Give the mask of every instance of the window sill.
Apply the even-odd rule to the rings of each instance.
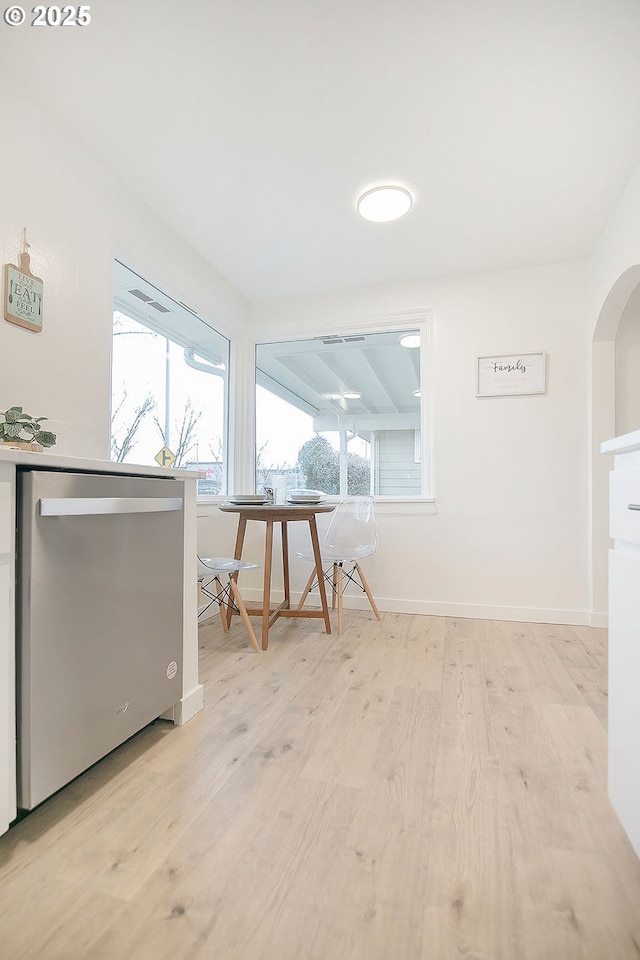
[[[385,496],[383,497],[375,497],[375,509],[377,515],[391,514],[400,515],[413,515],[411,516],[433,514],[437,513],[435,499],[431,497],[403,497]]]

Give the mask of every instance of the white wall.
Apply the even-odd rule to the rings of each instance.
[[[407,311],[433,310],[435,334],[433,384],[435,509],[403,506],[400,512],[379,512],[380,550],[366,565],[371,586],[383,609],[536,620],[579,622],[588,621],[588,363],[585,276],[583,267],[571,264],[345,292],[329,296],[254,303],[250,319],[265,338],[340,332],[352,325]],[[475,398],[475,356],[539,350],[548,352],[548,390],[545,396],[490,399]],[[205,548],[217,542],[232,548],[233,526],[213,513],[200,524]],[[294,586],[301,590],[308,569],[293,569]],[[258,538],[250,545],[255,559],[260,559]],[[246,578],[249,595],[259,581]]]
[[[589,333],[598,341],[615,339],[616,326],[627,300],[638,281],[638,276],[632,273],[632,268],[640,264],[640,163],[633,172],[627,185],[606,224],[589,260],[588,271]],[[621,283],[614,304],[606,304],[618,282],[626,273],[629,283]]]
[[[11,404],[22,405],[35,416],[48,415],[59,434],[56,452],[73,456],[109,457],[110,347],[113,302],[112,265],[116,256],[173,296],[183,300],[226,335],[242,329],[247,320],[244,301],[198,254],[101,167],[100,163],[24,98],[23,94],[8,77],[3,77],[0,105],[0,129],[4,130],[0,164],[0,179],[3,185],[0,225],[0,258],[17,264],[23,227],[27,226],[32,272],[44,280],[43,332],[34,333],[0,319],[0,352],[3,372],[0,381],[0,410]]]
[[[640,429],[640,287],[638,285],[631,295],[621,317],[616,334],[615,345],[615,426],[616,434],[620,435]]]

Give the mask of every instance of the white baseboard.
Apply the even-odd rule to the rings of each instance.
[[[390,612],[406,613],[433,616],[444,616],[452,618],[466,618],[521,622],[578,625],[587,625],[589,618],[588,611],[482,605],[478,604],[450,603],[427,601],[406,601],[398,600],[393,603],[393,610],[383,602],[376,601],[379,608]],[[366,605],[357,602],[357,609],[366,609]]]
[[[438,616],[523,622],[595,626],[604,625],[599,618],[607,615],[593,614],[586,610],[577,610],[499,606],[391,598],[382,598],[375,596],[376,604],[381,612],[415,614],[429,616]],[[371,610],[369,603],[365,597],[345,595],[344,600],[345,609]],[[261,593],[259,589],[245,589],[242,594],[246,603],[252,605],[261,603]],[[283,600],[282,591],[274,591],[271,598],[273,606]],[[319,606],[319,595],[315,592],[309,597],[311,606]],[[299,598],[298,594],[292,596],[292,606],[296,604]],[[598,618],[598,622],[592,622],[593,618]]]
[[[591,627],[604,628],[608,628],[608,612],[591,612],[589,620],[589,624]]]
[[[170,708],[166,713],[162,714],[162,718],[172,721],[176,725],[180,726],[185,724],[203,709],[204,701],[204,685],[198,684],[193,690]]]

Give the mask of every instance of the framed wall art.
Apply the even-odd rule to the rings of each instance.
[[[546,390],[546,354],[542,352],[477,357],[476,390],[476,397],[530,396],[544,394]]]
[[[43,317],[43,281],[32,273],[30,269],[30,260],[25,228],[23,232],[22,248],[19,259],[19,265],[7,262],[4,266],[4,317],[6,321],[39,333],[42,329]]]

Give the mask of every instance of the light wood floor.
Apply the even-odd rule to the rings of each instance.
[[[201,678],[205,684],[206,710],[181,729],[160,720],[109,756],[0,838],[0,955],[8,960],[524,960],[637,960],[640,956],[640,866],[605,796],[606,632],[584,628],[384,614],[377,624],[369,612],[349,611],[344,636],[325,635],[320,624],[277,622],[266,653],[254,654],[238,621],[225,637],[216,622],[200,628]]]

